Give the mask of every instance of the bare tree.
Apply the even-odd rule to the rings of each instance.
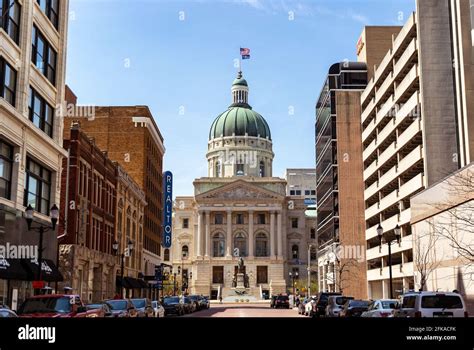
[[[440,215],[428,221],[435,235],[442,237],[448,240],[450,245],[458,254],[469,265],[474,263],[474,242],[473,238],[474,232],[474,170],[467,169],[450,177],[444,181],[445,196],[440,202],[433,205],[434,209],[440,212],[444,212],[444,215]]]
[[[425,290],[426,285],[429,277],[435,269],[436,270],[439,266],[441,262],[436,260],[436,256],[435,249],[439,237],[440,236],[428,233],[419,236],[415,238],[414,260],[413,258],[416,271],[418,272],[420,280],[419,282],[420,286],[420,290]]]
[[[344,290],[349,282],[349,281],[353,281],[359,279],[359,264],[356,259],[336,259],[334,263],[333,278],[326,278],[330,281],[335,285],[337,291],[343,294]]]

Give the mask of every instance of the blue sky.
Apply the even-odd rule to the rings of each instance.
[[[414,0],[206,0],[71,0],[68,45],[67,82],[79,98],[79,104],[104,105],[148,105],[165,139],[166,153],[164,167],[174,173],[174,195],[193,195],[192,180],[207,175],[206,153],[209,129],[216,116],[226,110],[231,101],[230,88],[237,71],[234,65],[241,47],[250,47],[252,58],[243,63],[244,76],[249,82],[250,91],[249,100],[254,109],[265,117],[271,128],[275,154],[274,175],[282,177],[287,167],[314,167],[314,106],[330,65],[346,59],[356,60],[356,43],[364,25],[401,25],[416,7]]]

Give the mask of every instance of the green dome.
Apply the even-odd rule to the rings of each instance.
[[[261,115],[249,108],[238,106],[232,106],[227,110],[216,118],[211,127],[209,137],[210,140],[223,136],[226,137],[235,135],[236,136],[244,136],[246,135],[254,137],[260,136],[262,138],[267,138],[271,140],[270,128],[265,120]]]
[[[232,85],[235,86],[248,86],[248,85],[247,81],[243,78],[242,77],[240,78],[236,78],[233,83]]]

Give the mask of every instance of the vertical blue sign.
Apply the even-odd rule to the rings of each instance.
[[[170,248],[172,243],[172,211],[173,207],[172,188],[173,175],[170,171],[166,171],[163,175],[163,188],[164,200],[163,223],[163,235],[162,244],[164,248]]]

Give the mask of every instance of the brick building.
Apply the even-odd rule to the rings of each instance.
[[[162,181],[164,148],[162,136],[148,107],[144,106],[118,106],[116,107],[95,107],[93,118],[70,117],[65,119],[70,121],[79,120],[82,128],[89,136],[94,137],[96,143],[99,148],[107,152],[110,159],[117,162],[131,177],[145,194],[145,200],[147,204],[144,210],[143,225],[143,252],[142,259],[143,267],[142,271],[146,275],[153,275],[154,266],[161,263],[161,231],[163,207]]]
[[[59,252],[59,267],[64,277],[63,286],[68,286],[82,296],[83,300],[96,301],[112,296],[115,292],[115,266],[117,262],[112,250],[116,229],[115,216],[117,204],[117,166],[97,146],[94,141],[81,131],[78,124],[74,124],[69,131],[69,135],[64,140],[64,147],[69,153],[70,157],[63,160],[63,169],[61,181],[61,213],[64,220],[61,224],[59,230],[61,237]]]

